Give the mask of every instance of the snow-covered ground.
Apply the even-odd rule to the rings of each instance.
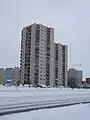
[[[90,104],[84,104],[86,105],[79,104],[81,105],[76,105],[67,107],[63,107],[50,109],[46,109],[34,111],[22,113],[14,114],[3,116],[0,117],[0,120],[90,120]]]
[[[23,87],[25,88],[19,87],[20,88],[12,87],[0,87],[0,114],[1,116],[2,112],[6,112],[10,111],[8,112],[19,110],[23,110],[24,108],[24,110],[28,109],[30,110],[32,108],[45,108],[49,106],[63,105],[73,103],[83,103],[83,101],[85,102],[89,101],[90,103],[90,90],[86,89],[72,89],[74,90],[67,88],[62,88],[64,89],[58,88],[33,88]]]
[[[13,87],[8,87],[10,88],[4,87],[0,87],[0,106],[5,105],[15,104],[16,102],[16,104],[19,103],[32,102],[36,102],[48,100],[59,100],[72,99],[70,98],[75,99],[81,99],[85,98],[85,99],[89,98],[90,101],[90,90],[78,89],[74,89],[74,90],[66,88],[67,89],[63,88],[64,89],[56,88],[36,88],[38,89],[34,88],[26,88],[28,87],[24,88],[20,87],[19,88]]]

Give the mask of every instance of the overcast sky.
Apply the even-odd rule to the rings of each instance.
[[[50,26],[55,28],[55,41],[60,43],[62,44],[66,44],[68,45],[69,53],[69,66],[75,65],[78,64],[82,64],[82,69],[83,71],[84,69],[84,76],[90,76],[90,0],[0,0],[0,67],[10,67],[19,66],[20,54],[20,32],[23,27],[27,25],[31,24],[35,22],[43,24],[47,26]],[[81,68],[79,66],[76,68]]]

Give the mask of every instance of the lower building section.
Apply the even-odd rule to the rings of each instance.
[[[28,84],[37,85],[43,84],[47,86],[58,87],[63,86],[67,87],[68,86],[67,75],[67,64],[68,56],[67,52],[68,50],[67,45],[63,45],[56,43],[55,42],[52,50],[53,54],[49,53],[51,52],[49,41],[48,42],[48,43],[46,47],[46,51],[44,55],[43,54],[41,51],[41,48],[39,46],[35,46],[34,49],[35,49],[34,52],[34,57],[32,56],[30,60],[32,61],[31,67],[29,63],[28,65],[28,72],[25,72],[24,75],[24,84]],[[39,42],[38,40],[37,43]],[[43,49],[45,50],[44,47]],[[52,58],[51,56],[52,54]],[[26,73],[26,77],[25,75]],[[33,58],[35,59],[32,59]],[[26,66],[26,63],[25,64]],[[30,72],[31,71],[33,72]]]

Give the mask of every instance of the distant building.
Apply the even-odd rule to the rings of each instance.
[[[13,74],[14,68],[5,68],[4,73],[4,82],[6,85],[7,80],[11,80],[11,82],[13,78]]]
[[[13,68],[6,68],[4,71],[4,82],[6,85],[7,81],[11,81],[11,83],[15,85],[18,80],[19,82],[20,78],[20,69],[17,67]]]
[[[83,74],[81,70],[77,70],[73,68],[71,68],[70,70],[69,68],[68,75],[68,83],[71,88],[71,86],[74,87],[78,87],[81,83],[82,85]]]
[[[58,43],[54,43],[55,47],[55,85],[58,86],[66,86],[67,87],[68,86],[67,77],[67,65],[68,53],[68,49],[67,45],[62,45]]]
[[[20,71],[19,67],[15,67],[13,70],[12,78],[13,82],[13,84],[16,84],[14,85],[20,84]]]
[[[90,78],[86,78],[86,84],[90,84]]]
[[[0,68],[0,84],[2,84],[3,86],[4,80],[4,69],[2,68]]]

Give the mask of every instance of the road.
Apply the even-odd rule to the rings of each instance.
[[[5,115],[15,113],[28,111],[40,109],[45,108],[50,108],[64,106],[76,104],[85,103],[90,103],[90,90],[77,90],[63,89],[61,90],[60,88],[56,89],[55,87],[55,89],[51,88],[47,89],[48,88],[44,89],[39,89],[23,88],[17,88],[19,89],[13,88],[4,88],[6,89],[2,88],[2,90],[0,87],[0,116],[3,115]]]

